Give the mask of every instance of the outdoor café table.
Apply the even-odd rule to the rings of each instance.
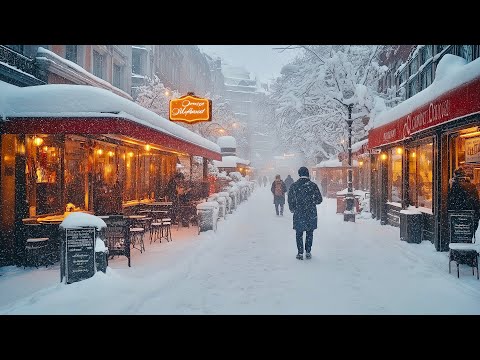
[[[174,203],[170,201],[166,201],[164,202],[154,202],[146,204],[146,205],[151,206],[170,206]]]

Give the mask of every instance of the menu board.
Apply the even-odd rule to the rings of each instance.
[[[465,162],[468,163],[480,163],[480,137],[475,137],[473,138],[469,138],[465,140]]]
[[[95,228],[79,228],[77,229],[66,229],[65,263],[66,267],[65,271],[66,277],[66,283],[71,283],[92,277],[95,273]]]
[[[471,243],[474,235],[474,216],[473,211],[450,211],[449,214],[450,243]]]

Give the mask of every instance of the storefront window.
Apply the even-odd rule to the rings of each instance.
[[[88,158],[88,152],[87,141],[85,138],[74,136],[67,136],[65,140],[65,200],[66,204],[74,207],[74,209],[78,209],[87,210],[88,197],[87,193],[88,185],[88,174],[87,170]]]
[[[428,143],[416,146],[409,149],[408,168],[409,166],[409,193],[408,191],[409,204],[420,207],[432,208],[433,182],[433,142]]]
[[[402,198],[402,158],[403,150],[400,146],[389,150],[389,155],[388,178],[388,200],[392,202],[401,202]]]
[[[480,137],[476,127],[461,132],[460,136],[455,139],[454,163],[452,165],[452,176],[454,170],[459,167],[461,167],[465,169],[467,175],[472,183],[477,187],[477,191],[480,191]]]
[[[125,152],[124,152],[123,156],[125,163],[125,178],[124,197],[124,201],[137,200],[137,178],[136,180],[138,157],[138,151],[130,148],[125,148]]]
[[[27,161],[26,169],[27,183],[27,197],[29,204],[30,216],[46,214],[59,212],[64,210],[61,196],[62,192],[60,178],[61,153],[62,149],[61,144],[54,136],[48,135],[27,135],[27,147],[26,151]]]

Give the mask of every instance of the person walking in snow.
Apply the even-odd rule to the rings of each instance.
[[[264,187],[266,187],[268,182],[268,179],[266,175],[263,176],[263,181]]]
[[[276,175],[274,180],[271,186],[271,191],[274,197],[273,202],[275,206],[276,215],[279,216],[277,215],[283,216],[284,207],[285,201],[285,193],[287,192],[287,188],[280,175]],[[280,206],[280,210],[279,212],[279,208]]]
[[[313,240],[313,232],[317,227],[317,221],[318,219],[316,206],[322,203],[323,199],[317,184],[310,181],[308,168],[304,167],[300,167],[298,171],[299,179],[291,185],[288,194],[288,203],[289,209],[293,214],[293,229],[296,230],[297,259],[303,260],[304,247],[303,240],[303,233],[306,232],[305,245],[306,259],[311,259],[311,251]]]
[[[286,179],[284,180],[285,186],[286,184],[287,191],[287,193],[290,187],[294,182],[293,178],[289,175],[288,175]]]
[[[454,175],[451,187],[448,193],[448,210],[474,210],[474,234],[478,227],[480,216],[480,199],[475,185],[471,183],[463,168],[459,168],[454,171]]]

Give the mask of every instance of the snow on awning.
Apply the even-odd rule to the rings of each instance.
[[[352,152],[352,156],[353,156],[357,157],[368,153],[368,139],[364,139],[364,140],[359,141],[351,145]],[[342,152],[338,154],[339,161],[340,160],[341,161],[344,159],[348,159],[348,152]]]
[[[217,168],[234,168],[238,166],[236,165],[242,165],[247,166],[251,163],[249,162],[251,161],[243,159],[236,156],[223,156],[222,161],[218,161],[214,160],[213,163]]]
[[[466,64],[464,59],[446,53],[437,66],[436,78],[433,83],[425,89],[391,109],[381,113],[373,120],[373,124],[368,136],[368,145],[370,149],[384,145],[398,142],[408,138],[413,134],[462,117],[480,113],[480,58]]]
[[[166,119],[151,111],[131,101],[104,89],[91,86],[80,85],[50,84],[20,88],[0,87],[0,118],[0,126],[8,133],[60,133],[93,134],[118,134],[128,136],[149,143],[155,143],[170,148],[175,151],[184,152],[217,160],[221,159],[220,149],[218,145],[179,125]]]
[[[341,167],[348,167],[348,165],[344,165],[342,162],[337,159],[329,159],[331,160],[326,160],[322,161],[315,166],[317,168],[322,168]],[[352,166],[354,167],[358,167],[358,161],[356,160],[352,160]]]

